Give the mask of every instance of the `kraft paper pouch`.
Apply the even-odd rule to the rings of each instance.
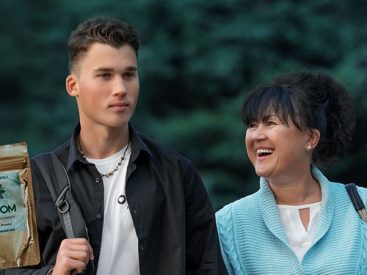
[[[40,256],[35,215],[35,208],[33,195],[31,173],[26,143],[18,143],[16,144],[6,145],[0,146],[0,269],[19,267],[39,264],[40,260]]]

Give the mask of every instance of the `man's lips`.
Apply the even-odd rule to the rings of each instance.
[[[110,104],[109,107],[110,108],[117,110],[122,110],[126,109],[129,105],[128,103],[112,103],[114,104]]]

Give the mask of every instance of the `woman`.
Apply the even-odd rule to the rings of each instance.
[[[242,110],[243,120],[247,127],[245,144],[248,156],[260,178],[260,189],[255,193],[226,206],[217,213],[217,223],[222,252],[229,274],[367,274],[367,225],[359,216],[353,206],[344,185],[329,181],[318,168],[341,157],[350,143],[354,126],[354,115],[352,111],[352,100],[343,87],[327,75],[316,75],[309,73],[294,73],[277,78],[269,85],[259,87],[250,92],[244,101]],[[358,192],[365,204],[367,199],[367,190],[358,186]]]

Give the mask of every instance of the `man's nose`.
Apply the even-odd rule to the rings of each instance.
[[[116,78],[113,85],[113,94],[118,95],[123,95],[127,93],[127,90],[126,83],[122,77],[116,77]]]

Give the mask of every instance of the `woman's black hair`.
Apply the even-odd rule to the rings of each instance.
[[[302,72],[298,73],[291,73],[275,78],[270,84],[257,87],[248,93],[244,100],[242,107],[242,118],[246,126],[253,122],[265,121],[269,115],[277,115],[283,124],[288,125],[289,118],[294,123],[296,127],[302,131],[310,131],[317,128],[320,132],[320,139],[318,144],[313,153],[313,162],[317,165],[326,165],[342,157],[351,143],[355,124],[355,115],[353,109],[353,101],[351,97],[343,87],[331,77],[326,74],[314,74],[307,72]]]

